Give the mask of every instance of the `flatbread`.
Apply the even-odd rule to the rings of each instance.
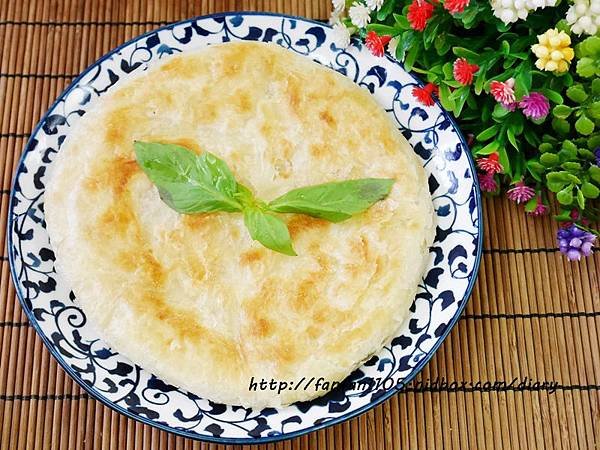
[[[369,93],[338,73],[272,44],[238,42],[214,46],[165,59],[101,97],[71,130],[53,165],[45,198],[46,221],[59,272],[71,286],[90,323],[113,348],[166,381],[213,401],[250,407],[279,406],[324,394],[314,389],[249,390],[251,379],[292,381],[320,377],[331,382],[341,380],[395,336],[409,312],[433,237],[432,205],[424,170],[412,149]],[[390,197],[346,222],[335,224],[301,215],[285,214],[298,256],[292,258],[267,249],[249,237],[240,213],[180,215],[162,203],[156,189],[134,161],[133,140],[181,144],[199,152],[207,150],[225,160],[238,180],[267,201],[297,187],[333,181],[370,177],[395,178]]]

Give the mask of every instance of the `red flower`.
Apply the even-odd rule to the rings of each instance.
[[[411,4],[409,5],[408,10],[407,18],[412,28],[418,31],[422,31],[424,30],[428,20],[432,17],[433,13],[434,7],[433,5],[424,0],[413,0]]]
[[[412,91],[412,95],[422,104],[426,106],[430,106],[434,105],[434,100],[432,94],[438,95],[439,89],[435,84],[429,83],[422,87],[415,86]]]
[[[503,170],[503,166],[499,162],[499,157],[498,153],[493,153],[486,157],[482,157],[477,159],[477,164],[478,168],[489,174],[501,173]]]
[[[443,5],[445,9],[449,11],[452,14],[459,13],[463,12],[465,8],[469,5],[470,1],[471,0],[445,0]]]
[[[379,57],[383,56],[385,49],[385,47],[391,39],[390,35],[379,36],[375,31],[371,31],[366,34],[365,43],[366,47],[370,50],[373,55]]]
[[[489,173],[478,173],[478,178],[481,191],[486,192],[494,192],[498,189],[498,185],[495,179],[493,174]]]
[[[468,85],[472,84],[475,73],[479,70],[479,66],[475,64],[471,64],[464,58],[459,58],[454,61],[453,67],[453,73],[455,80],[464,85]]]

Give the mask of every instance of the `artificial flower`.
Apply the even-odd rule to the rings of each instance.
[[[542,94],[538,92],[532,92],[528,95],[525,95],[519,103],[519,108],[521,108],[524,115],[534,120],[539,120],[545,118],[548,114],[550,109],[550,105],[548,99]]]
[[[600,167],[600,147],[597,147],[594,152],[595,157],[596,161],[596,165]]]
[[[490,92],[496,101],[500,103],[506,107],[510,105],[514,105],[515,101],[514,85],[515,81],[513,77],[504,82],[496,81],[492,81],[490,84]]]
[[[571,31],[579,36],[583,33],[590,35],[595,35],[600,28],[600,2],[597,0],[575,0],[575,3],[568,8],[566,15],[566,21],[571,27]]]
[[[434,9],[433,5],[425,0],[413,0],[411,4],[409,5],[408,10],[407,18],[410,24],[411,28],[418,31],[423,31],[425,28],[428,20],[432,17]]]
[[[370,23],[371,19],[370,13],[370,9],[362,3],[354,2],[348,11],[349,16],[352,24],[360,28],[364,28]]]
[[[520,19],[523,20],[527,18],[529,12],[549,6],[555,6],[557,0],[490,0],[494,16],[498,17],[503,23],[507,25]]]
[[[431,83],[427,83],[424,87],[415,86],[412,91],[412,95],[422,104],[426,106],[430,106],[434,105],[434,100],[432,94],[438,95],[439,89],[436,85]]]
[[[507,191],[507,198],[512,201],[515,201],[517,204],[529,201],[531,199],[535,196],[535,190],[529,186],[528,186],[522,181],[518,181],[520,182],[515,183],[513,187]]]
[[[453,75],[456,81],[464,85],[468,85],[472,84],[475,73],[479,70],[479,66],[475,64],[471,64],[464,58],[459,58],[454,61],[453,67]]]
[[[388,35],[380,36],[374,31],[371,31],[366,34],[365,43],[366,47],[370,50],[373,55],[379,57],[383,56],[385,50],[385,46],[388,44],[392,37]]]
[[[481,157],[477,159],[477,167],[488,174],[492,175],[497,173],[501,173],[503,171],[503,167],[499,160],[499,154],[495,152],[486,157]]]
[[[334,12],[335,11],[340,12],[345,9],[346,4],[346,0],[332,0],[332,4]]]
[[[548,212],[548,207],[547,205],[543,203],[542,199],[538,196],[536,205],[534,209],[527,214],[534,216],[539,216],[546,215]]]
[[[538,59],[535,64],[538,69],[548,71],[560,73],[565,72],[569,69],[569,65],[574,56],[574,50],[570,47],[571,39],[564,31],[559,31],[556,29],[549,29],[543,34],[537,36],[538,44],[534,44],[531,48]]]
[[[366,0],[367,7],[371,10],[379,10],[383,4],[384,0]]]
[[[570,213],[569,215],[572,220],[573,221],[568,221],[562,222],[560,226],[563,228],[569,228],[575,224],[576,222],[580,222],[583,226],[588,226],[590,223],[589,219],[582,217],[578,209],[574,208],[573,208]]]
[[[471,0],[445,0],[443,6],[446,10],[447,10],[452,14],[460,13],[464,11],[465,8],[469,5],[470,1]]]
[[[396,54],[397,47],[399,43],[399,39],[395,37],[391,39],[388,44],[387,47],[388,52],[393,56],[397,55]]]
[[[481,191],[486,192],[494,192],[498,189],[498,185],[495,179],[493,174],[489,173],[479,173],[478,176],[479,184]]]
[[[342,23],[338,22],[333,25],[332,30],[332,38],[334,45],[338,48],[343,49],[347,47],[350,43],[350,32],[348,28]]]
[[[571,225],[569,228],[563,229],[559,229],[557,233],[557,241],[560,251],[568,257],[569,261],[580,260],[582,256],[586,257],[591,255],[593,251],[593,246],[596,239],[595,235],[580,228],[575,225]]]

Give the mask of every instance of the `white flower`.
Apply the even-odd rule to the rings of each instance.
[[[344,0],[332,0],[333,10],[338,13],[344,10],[346,1]]]
[[[372,11],[375,10],[379,10],[383,4],[384,0],[366,0],[367,7]]]
[[[520,19],[525,20],[530,12],[539,8],[544,8],[550,6],[555,6],[557,0],[490,0],[494,15],[507,25]]]
[[[569,24],[573,33],[580,35],[583,33],[590,35],[595,35],[600,28],[600,1],[596,0],[575,0],[575,3],[569,7],[566,16],[566,20]]]
[[[368,24],[369,24],[371,19],[370,15],[370,11],[368,7],[355,1],[348,11],[351,22],[356,26],[360,28],[364,28]]]
[[[399,42],[398,38],[395,37],[391,39],[388,44],[387,47],[388,52],[395,58],[397,47],[399,43]]]
[[[350,43],[350,33],[347,27],[339,22],[333,25],[332,34],[332,39],[335,46],[342,49],[346,48]]]
[[[331,26],[336,25],[334,24],[340,23],[341,19],[341,13],[335,10],[333,10],[329,18],[328,23]]]

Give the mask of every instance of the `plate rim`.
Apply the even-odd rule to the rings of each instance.
[[[56,351],[27,306],[16,274],[12,235],[15,192],[16,181],[21,172],[33,141],[52,110],[57,106],[82,78],[104,61],[113,56],[126,47],[152,34],[201,19],[224,18],[232,16],[260,16],[277,17],[306,22],[332,29],[328,23],[304,17],[272,12],[252,11],[228,11],[196,16],[163,25],[136,36],[112,49],[88,65],[57,97],[41,117],[32,131],[24,147],[12,179],[8,209],[7,238],[8,261],[12,280],[18,300],[31,325],[58,364],[90,397],[126,417],[142,423],[173,434],[198,441],[223,444],[255,444],[276,442],[294,438],[339,424],[362,415],[402,391],[401,387],[394,386],[376,399],[348,413],[319,424],[314,424],[306,428],[274,436],[239,438],[203,435],[192,431],[178,429],[132,413],[99,394],[93,387],[84,382]],[[468,285],[455,314],[448,323],[443,333],[424,357],[419,361],[410,374],[403,381],[403,385],[410,383],[425,367],[458,322],[471,295],[478,276],[483,250],[483,237],[484,231],[481,190],[475,178],[473,181],[478,221],[478,242],[473,269]],[[466,152],[467,159],[472,173],[476,175],[476,167],[468,145],[454,118],[436,99],[435,103],[449,120]],[[424,83],[411,71],[407,71],[399,61],[385,53],[385,57],[391,62],[400,66],[420,87]]]

